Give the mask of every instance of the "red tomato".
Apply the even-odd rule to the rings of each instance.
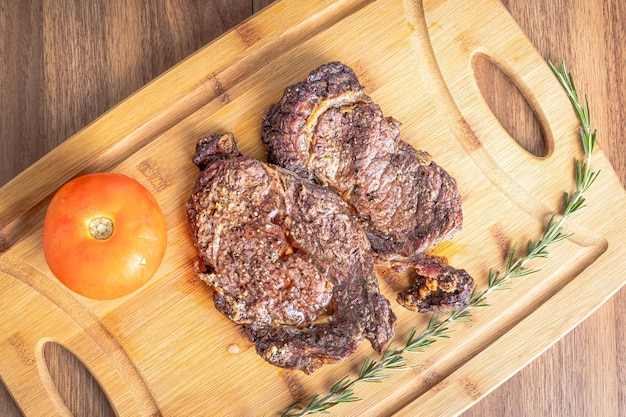
[[[43,230],[43,248],[46,261],[52,272],[64,285],[83,296],[100,300],[112,299],[129,294],[143,285],[154,275],[162,260],[166,249],[167,233],[165,220],[158,204],[150,192],[134,179],[118,173],[98,173],[75,178],[60,188],[53,198],[46,212]]]

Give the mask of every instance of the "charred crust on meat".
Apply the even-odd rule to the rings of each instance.
[[[333,190],[345,199],[358,215],[379,262],[408,261],[416,266],[434,246],[461,230],[463,218],[461,197],[455,180],[424,151],[417,150],[400,138],[400,122],[391,117],[384,116],[380,107],[367,96],[354,71],[340,62],[330,62],[310,72],[306,80],[286,88],[280,101],[269,108],[263,119],[262,138],[268,149],[268,161],[280,165]],[[447,266],[440,268],[442,284],[451,276],[460,276],[457,269]],[[442,306],[462,306],[463,296],[458,301],[441,303]],[[436,291],[428,298],[434,300]],[[463,276],[464,284],[470,281]]]
[[[395,318],[388,300],[380,294],[369,241],[349,205],[333,192],[283,169],[242,155],[232,134],[218,134],[199,139],[193,161],[202,170],[194,185],[187,206],[189,226],[198,255],[196,271],[199,277],[214,289],[213,295],[215,308],[236,323],[244,326],[247,336],[255,345],[257,353],[270,363],[288,369],[295,369],[310,373],[327,363],[339,362],[352,354],[364,339],[368,339],[375,350],[381,353],[395,330]]]
[[[397,298],[398,303],[411,310],[426,313],[430,312],[443,313],[466,307],[471,295],[474,283],[472,277],[464,270],[451,267],[444,258],[432,256],[426,256],[413,264],[417,277],[407,290],[399,292]]]
[[[345,196],[364,221],[364,226],[377,253],[409,257],[427,251],[462,228],[461,198],[454,179],[434,161],[427,152],[418,151],[400,139],[399,122],[393,118],[384,116],[381,109],[366,95],[353,70],[339,62],[330,62],[311,72],[306,80],[287,88],[281,100],[269,108],[263,119],[263,140],[268,148],[268,161],[289,169],[306,178],[311,178]]]
[[[213,160],[242,156],[237,147],[237,141],[232,133],[227,133],[225,134],[216,134],[207,136],[199,140],[196,145],[196,149],[194,157],[192,159],[193,163],[197,165],[200,170],[202,170]]]

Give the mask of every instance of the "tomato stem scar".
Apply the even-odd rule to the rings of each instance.
[[[92,237],[97,240],[104,240],[108,239],[112,236],[114,229],[114,225],[113,220],[107,217],[104,216],[91,219],[88,224],[89,232]]]

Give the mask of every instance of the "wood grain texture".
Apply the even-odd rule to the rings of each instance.
[[[204,1],[182,0],[159,2],[117,0],[105,3],[80,1],[58,4],[39,0],[23,1],[0,0],[0,103],[0,181],[2,185],[97,117],[187,56],[269,4],[270,0],[214,0]],[[109,417],[115,415],[101,389],[82,363],[60,345],[49,344],[44,351],[52,377],[68,407],[75,416]],[[0,417],[22,416],[4,385],[0,383]]]
[[[120,101],[191,53],[266,5],[270,1],[196,1],[182,0],[159,3],[128,0],[94,4],[77,1],[63,6],[49,2],[14,2],[3,0],[0,4],[0,103],[0,186],[64,140]],[[554,416],[626,415],[626,394],[623,387],[626,379],[626,349],[623,344],[626,307],[626,290],[622,291],[548,351],[465,413],[463,417],[544,415]],[[567,62],[581,93],[589,93],[593,122],[599,131],[600,143],[622,180],[626,184],[626,150],[622,135],[626,127],[626,112],[623,107],[626,84],[622,64],[626,58],[626,32],[622,24],[626,15],[623,2],[612,0],[598,2],[552,0],[545,2],[504,2],[543,57]],[[52,373],[62,394],[75,415],[113,415],[101,394],[94,390],[88,374],[65,350],[52,346],[46,352]],[[541,152],[535,125],[508,81],[487,65],[477,69],[484,85],[491,85],[486,98],[501,119],[506,119],[509,131],[527,147]],[[10,397],[0,385],[0,415],[21,415],[11,404]]]
[[[626,289],[622,290],[608,302],[545,353],[504,384],[464,413],[462,417],[507,416],[619,416],[626,415],[626,375],[624,338],[626,337],[625,323]],[[555,61],[564,60],[573,76],[580,94],[589,96],[593,127],[598,129],[599,143],[621,179],[626,185],[626,142],[622,139],[626,125],[626,109],[621,105],[626,99],[626,72],[622,64],[626,61],[626,30],[621,23],[626,17],[626,6],[619,0],[588,2],[583,0],[534,2],[505,0],[504,4],[538,50],[547,59]],[[508,109],[508,95],[505,81],[497,78],[493,84],[494,99],[505,112],[516,113]],[[529,127],[513,116],[514,129],[522,138]],[[493,79],[489,74],[485,74],[485,83]]]

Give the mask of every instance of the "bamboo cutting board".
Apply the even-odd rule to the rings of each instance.
[[[178,65],[63,144],[0,190],[0,293],[1,377],[27,416],[67,413],[47,373],[41,350],[46,343],[60,343],[82,360],[101,384],[119,415],[274,415],[292,402],[327,390],[342,376],[353,373],[373,351],[365,342],[351,361],[324,368],[312,376],[273,368],[258,357],[239,329],[213,309],[210,291],[192,275],[194,253],[185,225],[184,206],[197,171],[190,160],[196,140],[207,133],[229,130],[237,135],[244,153],[263,159],[266,152],[260,140],[260,118],[266,107],[279,98],[284,87],[305,77],[310,69],[336,58],[353,67],[369,93],[386,114],[402,121],[402,138],[427,151],[457,179],[464,199],[465,227],[452,242],[437,249],[456,266],[466,268],[484,289],[489,267],[502,268],[504,254],[516,241],[522,245],[539,234],[541,225],[561,204],[562,192],[573,190],[572,159],[582,156],[572,110],[551,73],[498,1],[428,1],[421,3],[380,0],[358,1],[280,2]],[[475,312],[473,323],[456,324],[453,338],[438,342],[426,352],[409,358],[416,367],[380,384],[359,386],[357,394],[365,400],[335,408],[337,415],[450,415],[464,410],[535,357],[594,310],[623,284],[624,257],[623,242],[618,236],[624,223],[625,193],[601,152],[594,154],[594,167],[603,172],[588,194],[589,207],[583,217],[574,217],[567,227],[576,234],[553,248],[549,259],[535,265],[542,271],[514,282],[512,290],[491,295],[490,307]],[[123,299],[101,303],[76,296],[60,286],[48,271],[41,252],[41,225],[46,204],[59,186],[75,175],[104,170],[120,171],[136,178],[151,190],[164,210],[169,227],[168,253],[158,273],[146,287]],[[488,57],[508,74],[524,94],[544,129],[546,156],[530,155],[506,134],[483,100],[471,72],[475,56]],[[392,305],[400,318],[396,338],[401,345],[412,327],[423,328],[428,319]],[[383,293],[394,300],[393,286],[382,279]]]

